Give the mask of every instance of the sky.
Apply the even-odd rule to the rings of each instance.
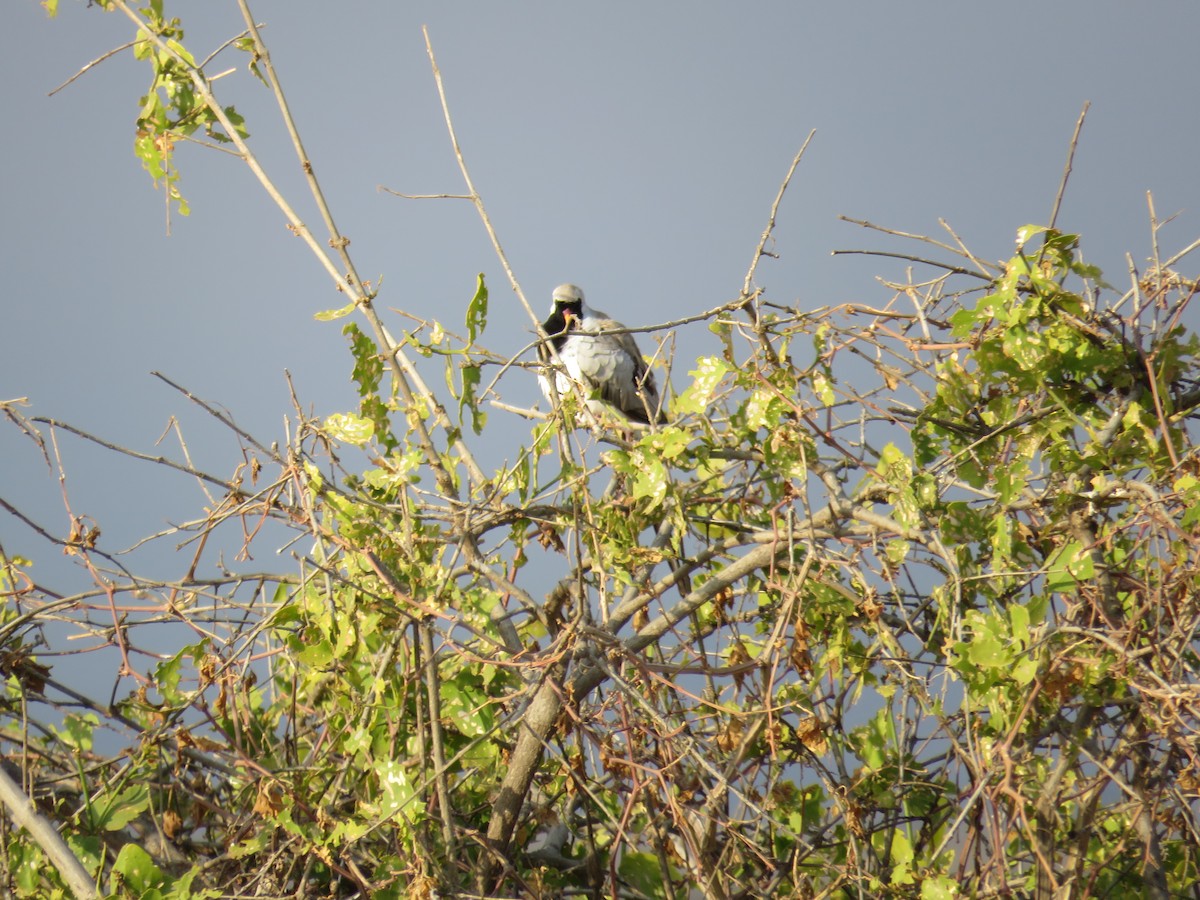
[[[479,272],[493,291],[486,345],[515,353],[533,334],[471,205],[457,200],[411,201],[380,192],[462,193],[463,185],[449,143],[420,27],[428,25],[466,161],[525,293],[540,314],[558,282],[580,283],[592,304],[630,325],[648,325],[714,307],[737,296],[782,177],[809,131],[817,132],[781,206],[772,252],[757,271],[768,300],[806,308],[887,299],[875,277],[900,278],[901,264],[830,253],[839,249],[913,249],[838,220],[843,215],[944,238],[943,218],[980,257],[1007,258],[1018,226],[1048,220],[1080,108],[1091,102],[1058,226],[1082,233],[1084,254],[1117,284],[1127,283],[1125,253],[1141,264],[1150,254],[1146,192],[1153,193],[1167,254],[1200,238],[1200,119],[1194,58],[1200,6],[1192,2],[918,3],[395,3],[251,1],[319,179],[364,277],[383,283],[377,304],[460,327]],[[72,0],[51,21],[35,0],[15,0],[0,7],[0,95],[6,127],[0,183],[4,287],[0,336],[0,399],[29,398],[25,414],[55,417],[147,453],[177,415],[198,464],[229,475],[240,458],[234,440],[149,372],[158,371],[229,412],[264,441],[282,440],[290,371],[300,399],[320,416],[354,408],[341,323],[315,322],[313,313],[342,305],[329,280],[240,162],[228,155],[186,147],[177,156],[192,215],[166,219],[164,202],[132,153],[134,121],[150,70],[126,52],[97,65],[54,96],[47,95],[87,63],[133,37],[128,20]],[[101,523],[109,550],[196,513],[203,499],[194,484],[62,438],[74,508]],[[310,224],[319,225],[270,95],[246,70],[244,56],[228,50],[214,64],[221,98],[245,115],[255,151]],[[58,534],[67,531],[58,482],[27,441],[0,427],[0,496]],[[165,0],[199,59],[242,30],[236,2]],[[0,547],[35,559],[44,578],[70,566],[53,549],[0,510]],[[528,427],[492,411],[497,459],[514,457]],[[513,371],[500,385],[506,402],[529,407],[540,399],[532,373]],[[678,336],[677,378],[713,346],[702,328]]]

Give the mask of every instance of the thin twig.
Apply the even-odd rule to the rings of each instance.
[[[92,68],[115,55],[125,50],[133,47],[139,40],[135,39],[119,46],[109,51],[85,65],[74,75],[49,92],[48,96],[53,96],[75,81]]]
[[[339,286],[347,290],[370,324],[377,342],[387,350],[386,355],[418,443],[435,474],[441,491],[447,497],[457,496],[455,481],[433,444],[427,425],[418,413],[418,405],[410,383],[415,375],[415,368],[404,353],[402,346],[391,337],[372,305],[372,295],[367,291],[347,249],[351,241],[339,231],[304,146],[267,50],[250,12],[247,0],[237,0],[249,33],[254,41],[256,52],[262,60],[270,84],[312,194],[329,234],[329,244],[340,259],[346,274],[334,276]],[[453,442],[475,486],[483,484],[486,479],[469,449],[460,438],[455,438]],[[431,392],[425,389],[421,392],[436,412],[438,424],[448,432],[454,432],[453,427],[442,406]],[[324,252],[320,250],[319,255],[328,268],[332,263]]]
[[[1055,228],[1067,184],[1072,170],[1074,157],[1085,118],[1090,107],[1090,101],[1085,101],[1078,119],[1071,139],[1066,163],[1053,206],[1048,225],[1051,229]]]
[[[985,264],[976,257],[944,218],[939,218],[938,222],[952,237],[960,249],[960,254],[971,260],[979,269],[981,273],[990,279],[992,276],[988,268],[999,268],[993,264]]]
[[[832,250],[831,256],[846,255],[865,255],[906,260],[943,269],[956,274],[967,275],[989,281],[990,277],[963,267],[902,253],[868,250]]]
[[[473,202],[491,241],[495,252],[510,282],[512,288],[534,325],[539,326],[540,320],[531,308],[511,267],[478,191],[475,186],[468,170],[454,127],[442,79],[427,27],[423,27],[422,31],[453,151],[469,193],[466,198]]]
[[[1160,290],[1162,286],[1164,278],[1159,249],[1159,236],[1160,224],[1157,217],[1152,192],[1146,191],[1146,198],[1151,229],[1152,257],[1154,266],[1155,280]]]
[[[838,215],[839,220],[888,235],[921,242],[943,249],[976,262],[974,258],[965,248],[951,229],[942,220],[938,221],[959,242],[957,247],[938,240],[926,235],[912,233],[875,224],[867,220],[858,219],[843,215]]]
[[[340,290],[349,290],[355,300],[361,299],[354,285],[350,285],[308,227],[269,177],[213,93],[204,74],[159,36],[148,29],[147,24],[130,6],[127,0],[111,0],[112,6],[126,16],[160,52],[164,53],[187,72],[199,97],[212,113],[243,160],[272,200],[283,213],[293,232],[302,239],[318,259]]]
[[[347,278],[363,295],[367,293],[346,248],[350,241],[342,235],[336,224],[302,140],[272,63],[269,52],[248,7],[247,0],[237,0],[247,27],[247,32],[253,40],[256,54],[260,57],[288,133],[301,164],[301,168],[329,235],[329,244],[337,254],[347,273]]]
[[[423,33],[452,148],[469,192],[468,196],[474,204],[512,288],[526,312],[540,340],[547,341],[549,336],[544,331],[540,320],[529,304],[506,256],[481,197],[472,180],[458,141],[448,103],[443,82],[427,27],[423,27]],[[557,379],[551,378],[546,381],[550,387],[555,415],[563,416],[557,395]],[[555,346],[551,343],[546,343],[552,367],[561,368],[562,364]],[[559,440],[560,453],[566,459],[573,458],[569,443],[564,437],[566,428]],[[585,404],[584,412],[587,417],[592,418]]]
[[[1162,265],[1166,268],[1170,268],[1180,261],[1184,257],[1200,247],[1200,238],[1187,246],[1166,260]]]
[[[162,456],[155,456],[130,449],[105,440],[67,423],[54,419],[43,417],[35,417],[32,421],[66,431],[105,448],[133,458],[166,466],[187,474],[207,481],[228,491],[235,491],[238,485]]]
[[[278,462],[282,462],[280,455],[262,444],[250,434],[236,424],[228,412],[219,410],[212,405],[196,396],[187,389],[177,384],[160,372],[152,370],[151,375],[159,379],[183,395],[237,434],[244,440]]]
[[[249,30],[243,30],[242,32],[230,38],[220,45],[201,62],[198,67],[200,70],[204,70],[212,60],[231,45],[249,35]],[[256,29],[267,28],[266,22],[260,22],[255,24]],[[218,76],[211,76],[210,81],[215,80]]]
[[[380,185],[376,188],[381,192],[405,199],[421,200],[432,199],[452,199],[469,200],[474,202],[477,198],[471,195],[455,194],[406,194]]]
[[[752,285],[758,265],[764,255],[766,244],[770,239],[776,225],[777,214],[785,192],[816,131],[812,129],[809,133],[793,160],[780,186],[770,210],[768,222],[761,235],[753,256],[752,262],[748,270],[743,284],[742,293],[742,298],[749,298],[752,294]]]

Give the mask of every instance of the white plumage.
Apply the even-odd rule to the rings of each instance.
[[[553,387],[560,398],[569,395],[578,387],[594,415],[599,415],[604,407],[614,409],[632,422],[646,425],[652,420],[662,423],[666,420],[653,374],[648,369],[631,333],[605,333],[625,328],[606,314],[587,307],[582,289],[572,283],[555,288],[550,316],[542,325],[562,364],[561,368],[555,367]],[[547,373],[538,375],[542,391],[550,402],[554,403],[554,393]],[[539,358],[548,367],[553,365],[553,358],[547,346],[539,347]]]

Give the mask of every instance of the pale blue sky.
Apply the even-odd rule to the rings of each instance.
[[[898,276],[901,267],[861,258],[830,258],[836,248],[903,248],[835,219],[841,213],[909,231],[934,233],[942,216],[984,257],[1007,256],[1017,226],[1047,219],[1079,108],[1092,102],[1059,226],[1084,233],[1084,253],[1122,284],[1126,249],[1140,262],[1149,254],[1145,193],[1153,190],[1161,219],[1180,213],[1162,235],[1168,253],[1200,237],[1200,120],[1194,47],[1200,16],[1196,3],[603,3],[299,3],[261,0],[252,4],[333,209],[365,277],[386,277],[379,303],[460,324],[478,272],[486,272],[493,294],[488,346],[513,352],[528,340],[527,326],[472,209],[466,202],[407,202],[376,192],[377,184],[414,194],[463,190],[447,140],[419,26],[429,25],[464,151],[518,276],[539,313],[559,281],[582,284],[592,304],[636,326],[715,306],[737,294],[782,175],[808,131],[818,131],[781,210],[775,251],[758,272],[770,300],[810,307],[887,297],[873,275]],[[197,460],[227,473],[235,462],[233,442],[147,373],[156,369],[233,411],[241,424],[268,440],[280,437],[288,404],[283,369],[292,370],[302,399],[324,414],[351,407],[350,364],[339,325],[313,322],[312,313],[341,304],[325,277],[239,162],[186,147],[178,156],[193,214],[164,235],[164,205],[130,151],[138,97],[148,86],[148,68],[125,54],[104,63],[51,99],[46,94],[87,62],[133,36],[124,18],[63,0],[58,20],[49,22],[35,0],[15,0],[0,9],[0,87],[6,124],[2,178],[4,300],[0,352],[0,396],[29,396],[32,413],[62,418],[147,451],[173,413],[183,415]],[[113,549],[198,508],[193,485],[65,443],[77,508],[98,518]],[[316,225],[269,94],[244,72],[244,57],[227,50],[220,93],[245,114],[256,151]],[[58,532],[65,530],[57,488],[28,445],[0,431],[0,494]],[[235,3],[168,1],[198,58],[241,29]],[[0,514],[0,544],[51,563],[56,553]],[[532,375],[514,371],[502,384],[509,402],[529,406],[540,399]],[[680,337],[679,373],[709,347],[704,328]]]

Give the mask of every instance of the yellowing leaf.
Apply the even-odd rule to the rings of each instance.
[[[826,407],[832,406],[836,402],[836,397],[829,379],[824,373],[818,370],[813,372],[811,378],[813,389],[817,396]]]
[[[375,431],[375,424],[371,420],[349,413],[331,415],[325,420],[324,429],[329,435],[339,442],[362,446],[371,440]]]
[[[342,318],[353,312],[356,305],[353,301],[339,309],[322,311],[314,314],[314,318],[318,321],[330,321]]]
[[[703,413],[711,401],[716,386],[730,368],[724,361],[715,357],[705,357],[698,360],[697,368],[690,373],[693,377],[693,383],[678,396],[674,405],[677,413]]]

